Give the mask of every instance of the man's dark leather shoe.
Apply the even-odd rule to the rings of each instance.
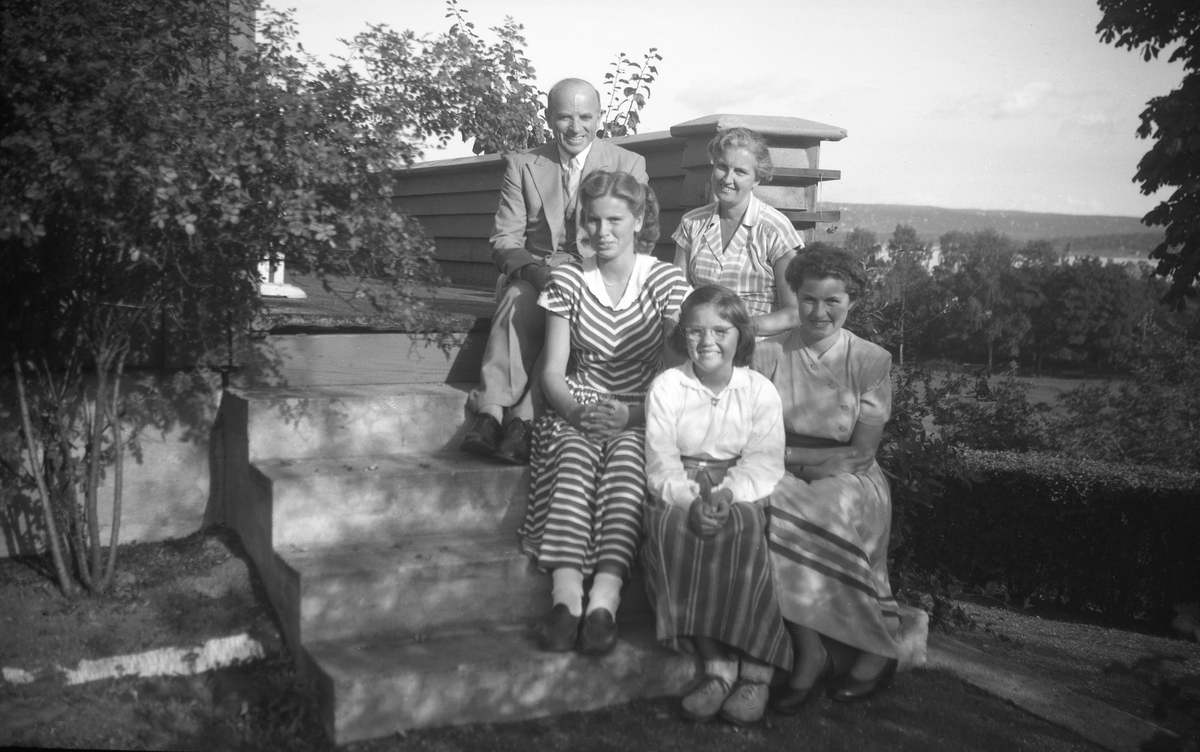
[[[607,653],[615,646],[617,639],[617,628],[613,614],[606,608],[597,608],[585,617],[579,636],[579,652],[590,655],[601,655]]]
[[[571,615],[566,605],[561,603],[554,606],[550,612],[543,618],[537,629],[537,640],[541,649],[552,652],[568,652],[574,648],[578,632],[580,617]]]
[[[516,465],[524,465],[529,463],[530,448],[533,426],[531,421],[514,418],[507,423],[504,429],[504,435],[496,448],[494,455],[497,459]]]
[[[464,437],[460,449],[463,451],[483,456],[492,456],[496,449],[502,435],[502,430],[498,421],[490,415],[480,412]]]

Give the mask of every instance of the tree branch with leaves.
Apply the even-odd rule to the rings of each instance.
[[[1140,183],[1142,194],[1151,195],[1165,188],[1173,188],[1171,194],[1143,218],[1145,225],[1166,227],[1166,238],[1150,255],[1158,260],[1157,273],[1171,279],[1171,285],[1162,302],[1176,309],[1183,309],[1187,299],[1196,297],[1196,283],[1200,276],[1200,119],[1195,115],[1200,109],[1200,5],[1189,0],[1098,0],[1103,16],[1096,30],[1104,43],[1139,51],[1145,62],[1158,58],[1161,51],[1174,47],[1168,62],[1182,62],[1185,75],[1179,88],[1150,100],[1142,114],[1137,134],[1142,139],[1153,138],[1154,144],[1139,163],[1134,181]]]

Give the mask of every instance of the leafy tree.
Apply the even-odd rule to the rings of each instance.
[[[1153,316],[1154,305],[1147,281],[1136,276],[1136,271],[1119,264],[1107,263],[1093,257],[1084,257],[1054,268],[1042,285],[1046,303],[1036,314],[1033,332],[1039,340],[1036,344],[1040,366],[1040,357],[1050,350],[1070,360],[1085,360],[1097,367],[1117,367],[1129,362],[1140,330],[1144,334]]]
[[[928,267],[932,254],[931,248],[919,238],[914,228],[907,225],[897,225],[887,245],[888,264],[883,283],[882,295],[889,303],[889,317],[893,323],[900,365],[905,363],[905,348],[918,311],[917,307],[918,297],[930,278]]]
[[[1022,278],[1022,287],[1029,296],[1026,300],[1030,325],[1025,338],[1033,355],[1036,373],[1041,376],[1044,357],[1053,345],[1055,332],[1055,319],[1050,315],[1048,295],[1053,288],[1052,280],[1061,260],[1048,240],[1029,241],[1016,257],[1016,274]]]
[[[855,227],[847,235],[845,241],[845,248],[855,254],[855,256],[863,260],[869,266],[877,262],[882,250],[882,246],[879,242],[874,232],[863,228]]]
[[[1159,261],[1156,273],[1171,277],[1172,283],[1162,302],[1176,308],[1183,308],[1186,299],[1196,295],[1195,281],[1200,277],[1200,151],[1200,120],[1195,116],[1200,107],[1200,5],[1190,0],[1097,0],[1103,16],[1097,28],[1103,42],[1132,50],[1139,49],[1145,61],[1157,58],[1161,50],[1174,46],[1169,62],[1182,61],[1185,74],[1180,86],[1167,94],[1151,99],[1141,116],[1141,124],[1137,132],[1140,139],[1153,138],[1154,144],[1141,160],[1134,180],[1140,183],[1142,192],[1149,195],[1169,186],[1176,190],[1142,219],[1146,225],[1165,227],[1166,238],[1150,255]]]
[[[534,70],[523,51],[526,41],[521,33],[523,27],[507,16],[502,26],[492,28],[498,40],[489,45],[474,31],[474,24],[464,18],[467,11],[458,7],[457,0],[447,0],[447,17],[455,20],[449,31],[427,46],[423,57],[436,61],[453,61],[445,68],[449,73],[450,87],[443,81],[436,82],[440,93],[451,93],[457,103],[447,111],[464,142],[473,139],[472,149],[475,154],[492,153],[530,148],[545,142],[547,137],[542,113],[545,96],[534,85]],[[372,27],[371,37],[378,35],[383,27]]]
[[[517,49],[519,26],[502,27],[500,46],[480,48],[454,32],[431,42],[376,26],[349,42],[346,57],[330,68],[299,51],[290,15],[266,11],[258,48],[242,52],[230,38],[229,27],[253,28],[237,5],[176,0],[12,0],[0,10],[0,167],[5,187],[0,199],[0,309],[3,313],[0,353],[13,378],[13,398],[3,411],[19,417],[20,429],[0,440],[0,488],[38,498],[57,575],[64,592],[103,591],[112,583],[119,537],[122,461],[139,395],[128,390],[126,364],[150,362],[152,329],[164,320],[201,351],[196,360],[209,365],[260,309],[257,266],[265,254],[283,254],[296,272],[357,280],[355,294],[417,329],[435,324],[420,294],[441,281],[430,242],[415,221],[391,208],[392,169],[415,160],[427,139],[446,140],[464,123],[468,135],[499,134],[491,143],[513,144],[528,135],[528,92],[520,82],[532,72]],[[105,562],[97,506],[102,476],[113,473],[113,517]],[[490,112],[468,117],[491,80],[511,85],[487,101]]]
[[[988,370],[993,371],[996,350],[1015,355],[1031,324],[1028,313],[1030,300],[1029,291],[1021,278],[1013,272],[1018,252],[1010,238],[989,228],[975,233],[949,232],[940,238],[942,259],[936,273],[949,300],[948,324],[951,335],[965,343],[982,339],[986,352]]]

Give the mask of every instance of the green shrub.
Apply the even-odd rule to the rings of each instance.
[[[1052,440],[1047,430],[1046,417],[1051,408],[1043,403],[1030,403],[1027,396],[1032,384],[1017,377],[1015,366],[993,381],[986,370],[973,375],[961,374],[946,377],[939,389],[939,400],[932,406],[931,413],[939,435],[950,443],[964,448],[997,451],[1032,451],[1050,448]]]
[[[908,508],[910,526],[906,555],[914,564],[928,571],[942,571],[968,585],[983,586],[993,581],[1019,601],[1031,596],[1050,599],[1074,609],[1093,609],[1110,616],[1169,618],[1172,604],[1200,599],[1200,473],[1177,472],[1143,466],[1123,465],[1029,453],[966,451],[960,453],[973,481],[968,483],[958,476],[944,477],[945,492],[933,505]]]
[[[1065,414],[1049,427],[1056,444],[1065,453],[1099,459],[1200,471],[1200,379],[1196,376],[1200,365],[1200,343],[1157,337],[1141,346],[1130,377],[1114,384],[1081,385],[1058,398]]]
[[[886,425],[877,456],[884,473],[888,476],[892,491],[893,513],[889,556],[901,567],[908,559],[906,541],[912,530],[913,510],[918,507],[928,508],[940,499],[946,490],[944,479],[953,477],[963,483],[969,482],[966,469],[959,458],[957,445],[929,430],[928,425],[945,396],[944,390],[935,385],[937,377],[927,369],[911,365],[901,365],[893,370],[893,396],[891,417]]]

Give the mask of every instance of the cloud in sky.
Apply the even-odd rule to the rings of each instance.
[[[1015,91],[1010,92],[1000,103],[998,109],[999,115],[1003,117],[1012,117],[1024,115],[1033,111],[1049,92],[1053,89],[1053,85],[1046,81],[1036,81],[1028,84]]]

